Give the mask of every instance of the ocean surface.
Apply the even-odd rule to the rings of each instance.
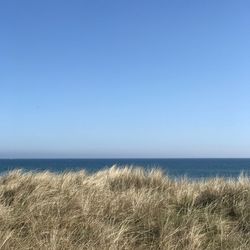
[[[250,176],[250,159],[0,159],[0,174],[15,169],[22,169],[26,171],[32,170],[33,171],[41,171],[48,170],[54,172],[75,171],[83,169],[87,170],[89,172],[93,172],[110,167],[115,164],[119,166],[129,165],[138,166],[148,169],[155,168],[159,168],[172,177],[180,177],[185,176],[189,178],[194,178],[223,177],[230,177],[237,178],[242,172],[246,175]]]

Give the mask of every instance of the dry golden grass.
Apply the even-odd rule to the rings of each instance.
[[[205,181],[172,180],[158,170],[148,171],[138,168],[125,167],[121,168],[113,167],[93,174],[88,174],[83,171],[60,174],[54,174],[49,172],[37,173],[14,171],[0,177],[0,249],[104,249],[189,249],[250,249],[250,180],[246,177],[241,177],[237,180],[212,179]]]

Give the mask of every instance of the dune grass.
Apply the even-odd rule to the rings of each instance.
[[[92,174],[88,174],[84,171],[58,174],[48,172],[34,173],[19,170],[8,173],[0,177],[0,249],[112,249],[231,249],[250,249],[250,179],[242,176],[237,180],[226,180],[217,178],[204,181],[191,181],[186,179],[174,180],[167,177],[159,170],[146,171],[140,168],[129,167],[119,168],[115,167]]]

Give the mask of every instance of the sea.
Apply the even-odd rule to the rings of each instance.
[[[0,159],[0,175],[15,169],[21,169],[24,171],[48,171],[60,173],[70,171],[78,171],[84,169],[88,172],[91,173],[108,168],[114,165],[121,167],[126,166],[141,167],[147,169],[157,168],[163,170],[165,174],[169,175],[170,177],[177,178],[184,177],[194,179],[215,177],[232,178],[237,178],[241,175],[250,176],[250,159],[221,159],[223,158],[215,159],[203,159],[205,158],[185,159],[181,158],[175,159],[169,159]]]

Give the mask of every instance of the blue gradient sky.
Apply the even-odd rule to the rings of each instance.
[[[113,0],[76,0],[72,1],[46,0],[38,1],[28,0],[7,0],[0,3],[0,158],[18,157],[149,157],[250,157],[250,1],[238,0],[181,1]]]

